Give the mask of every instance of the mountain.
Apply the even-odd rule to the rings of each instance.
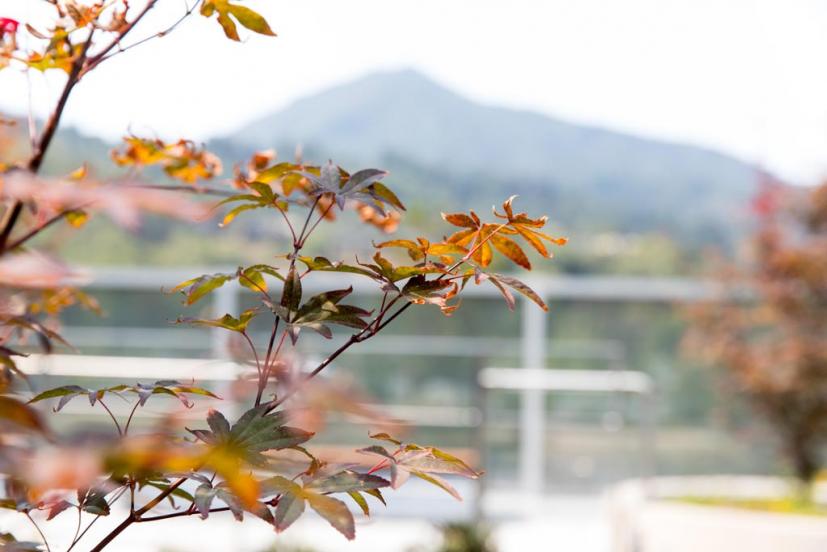
[[[272,147],[289,152],[301,144],[307,158],[317,161],[329,158],[351,167],[374,166],[390,169],[398,191],[407,199],[437,198],[455,207],[469,203],[482,208],[516,193],[524,195],[570,230],[637,232],[663,231],[679,239],[702,243],[729,241],[746,221],[746,204],[755,187],[757,169],[741,161],[700,147],[661,142],[599,128],[569,123],[536,113],[478,104],[462,97],[415,72],[410,70],[374,74],[297,101],[280,112],[258,119],[229,136],[214,141],[210,146],[237,160],[253,150]]]
[[[573,242],[560,253],[553,268],[570,272],[677,273],[697,271],[701,252],[710,245],[729,247],[742,237],[749,221],[748,205],[755,188],[757,169],[737,159],[698,147],[661,142],[599,128],[574,124],[540,114],[474,103],[411,70],[374,74],[305,98],[279,112],[259,118],[233,134],[212,140],[206,146],[220,155],[228,168],[256,151],[275,147],[288,159],[297,145],[302,145],[305,159],[316,164],[331,159],[352,170],[373,166],[392,171],[387,181],[409,207],[405,236],[419,232],[433,237],[447,231],[439,222],[438,212],[471,208],[484,212],[514,193],[521,195],[517,208],[551,215],[551,233],[567,235]],[[94,235],[102,241],[93,247],[79,247],[78,259],[95,262],[126,250],[121,244],[134,241],[135,259],[146,257],[146,252],[166,248],[162,258],[192,262],[237,262],[238,245],[265,242],[273,235],[272,221],[261,212],[235,222],[230,231],[219,232],[213,222],[189,231],[169,221],[157,220],[133,237],[103,231]],[[119,174],[109,159],[110,144],[63,127],[47,157],[47,172],[64,175],[87,160],[98,176]],[[346,230],[323,242],[344,252],[377,237],[351,218]],[[10,131],[12,147],[0,147],[0,158],[25,158],[25,130],[22,122]],[[228,240],[219,257],[206,255],[192,245],[205,233]],[[158,172],[148,171],[147,177],[160,178]]]

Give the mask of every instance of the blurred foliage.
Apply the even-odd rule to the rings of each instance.
[[[744,266],[729,266],[722,277],[722,296],[692,309],[693,325],[686,338],[685,348],[693,355],[725,366],[734,391],[746,396],[773,427],[796,476],[802,481],[809,482],[824,464],[822,450],[827,434],[827,277],[827,183],[809,190],[787,188],[768,183],[753,205],[760,222],[750,243],[752,256]]]

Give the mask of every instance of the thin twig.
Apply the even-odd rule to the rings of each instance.
[[[321,196],[317,196],[314,201],[309,210],[308,215],[306,218],[299,236],[298,240],[294,246],[296,249],[295,253],[299,253],[297,251],[303,247],[306,240],[310,235],[304,236],[316,207],[321,199]]]
[[[264,363],[264,375],[260,374],[256,399],[255,406],[259,406],[261,402],[261,399],[269,378],[271,357],[275,339],[278,329],[280,321],[280,317],[276,316],[269,341]],[[284,334],[278,348],[280,349],[284,339]],[[275,359],[278,354],[278,350],[273,358],[273,363],[275,363]]]
[[[226,190],[198,185],[184,185],[150,184],[145,184],[131,183],[123,186],[125,187],[166,191],[186,192],[198,195],[212,195],[222,197],[231,197],[237,195],[237,192],[230,190]]]
[[[148,517],[143,517],[137,520],[137,522],[145,522],[156,521],[178,517],[189,516],[200,512],[197,510],[189,509],[185,511],[166,514]],[[209,513],[213,513],[229,511],[230,507],[217,507],[209,510]]]
[[[39,526],[34,520],[31,516],[29,512],[25,512],[25,515],[36,529],[44,543],[45,547],[46,545],[47,552],[51,552],[49,544],[43,532]]]
[[[48,227],[64,218],[68,212],[73,210],[63,211],[55,215],[39,226],[35,227],[25,234],[7,245],[6,250],[13,250],[19,247],[29,240],[33,238]]]
[[[117,419],[109,408],[102,399],[98,399],[98,401],[108,414],[113,421],[120,436],[122,437],[124,434],[119,423]]]
[[[255,347],[252,341],[246,331],[241,331],[240,334],[244,337],[250,348],[252,352],[256,363],[257,371],[261,378],[262,369],[260,361]]]
[[[297,237],[295,231],[291,222],[285,211],[279,206],[274,199],[273,204],[279,213],[280,212],[286,223],[291,234],[293,244],[295,245],[297,241]]]
[[[321,214],[319,218],[313,225],[308,232],[308,236],[314,231],[319,224],[325,217],[330,210],[336,202],[331,202],[324,210]],[[308,240],[305,236],[304,241]]]
[[[128,433],[131,422],[136,411],[141,402],[137,401],[136,402],[131,411],[129,415],[126,423],[124,429],[124,436]]]
[[[92,527],[97,521],[103,517],[100,513],[94,517],[94,518],[78,537],[73,541],[71,545],[66,551],[69,552],[85,535]],[[123,495],[127,488],[124,488],[114,497],[107,503],[111,506]]]
[[[104,60],[108,58],[107,54],[118,45],[147,14],[157,4],[158,0],[149,0],[140,13],[120,31],[116,37],[102,50],[90,58],[88,63],[84,69],[84,73],[91,71]]]
[[[119,43],[123,36],[117,41],[118,45],[118,51],[102,57],[97,63],[107,60],[117,55],[125,52],[131,49],[141,45],[153,39],[165,36],[171,32],[194,12],[195,8],[200,4],[201,0],[196,0],[192,7],[188,8],[184,15],[182,16],[168,28],[139,40],[134,43],[124,47],[120,47]]]

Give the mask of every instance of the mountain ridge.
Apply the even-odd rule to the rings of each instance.
[[[267,144],[285,152],[303,144],[306,157],[315,161],[330,158],[349,166],[378,165],[402,176],[399,183],[405,196],[425,195],[447,201],[452,207],[489,205],[512,193],[522,193],[541,203],[553,203],[566,227],[594,228],[594,224],[622,232],[663,231],[674,236],[686,234],[703,242],[729,240],[746,223],[748,198],[753,194],[758,170],[747,163],[708,148],[656,140],[592,126],[568,122],[530,111],[486,105],[471,101],[412,70],[373,73],[302,98],[283,109],[248,124],[236,132],[210,143],[226,157],[240,159],[247,152]]]

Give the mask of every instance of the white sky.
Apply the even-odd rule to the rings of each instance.
[[[200,139],[224,133],[286,105],[294,99],[378,69],[412,67],[468,97],[487,103],[539,111],[550,115],[650,136],[710,146],[765,165],[785,176],[806,183],[827,174],[827,3],[823,0],[417,0],[245,0],[246,4],[266,15],[279,38],[252,36],[242,44],[228,42],[215,22],[196,17],[168,37],[147,44],[107,63],[81,83],[70,104],[65,120],[89,132],[113,138],[128,131]],[[28,82],[19,70],[0,71],[0,109],[21,113],[27,109]],[[41,22],[44,3],[33,0],[0,0],[0,15]],[[34,73],[32,99],[38,113],[46,111],[61,82]],[[162,6],[135,35],[142,36],[184,12],[184,0],[161,0]]]

